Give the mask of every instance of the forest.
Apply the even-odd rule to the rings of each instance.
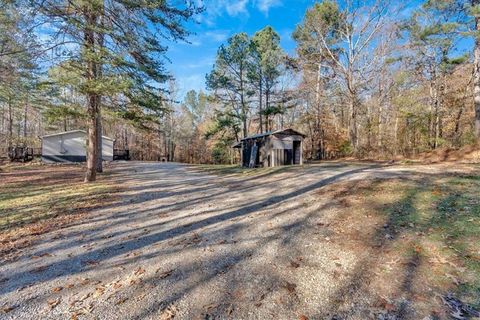
[[[209,7],[188,0],[174,5],[158,0],[139,2],[104,0],[74,1],[50,0],[3,0],[0,5],[0,147],[4,155],[9,147],[22,145],[39,148],[39,137],[49,133],[88,128],[88,152],[86,181],[93,181],[103,165],[98,159],[101,134],[115,138],[116,149],[129,149],[134,160],[158,160],[164,156],[170,161],[213,164],[234,164],[240,156],[230,146],[248,135],[292,127],[305,134],[305,159],[316,160],[349,157],[376,159],[409,158],[441,148],[459,148],[477,143],[480,137],[480,0],[429,0],[413,5],[384,0],[360,1],[318,1],[307,10],[290,35],[296,43],[295,53],[289,54],[282,48],[280,34],[269,25],[252,34],[242,32],[231,35],[219,48],[210,72],[205,75],[206,91],[190,90],[180,97],[179,84],[169,71],[168,48],[161,39],[188,43],[191,33],[187,24]]]

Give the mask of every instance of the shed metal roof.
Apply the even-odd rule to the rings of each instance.
[[[242,141],[244,140],[248,140],[255,139],[272,135],[279,134],[299,135],[300,135],[303,137],[305,137],[305,135],[293,129],[287,128],[289,129],[283,129],[274,131],[264,132],[266,133],[257,134],[243,138]]]
[[[241,148],[242,146],[242,145],[241,141],[237,142],[232,145],[232,148]]]
[[[84,130],[72,130],[70,131],[66,131],[52,134],[40,136],[40,139],[47,138],[51,137],[64,135],[74,133],[80,132],[85,134],[88,133]],[[105,136],[102,135],[102,138],[114,141],[115,139]]]

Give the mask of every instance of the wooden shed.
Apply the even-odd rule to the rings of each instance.
[[[303,142],[305,135],[292,129],[286,129],[249,136],[243,139],[232,147],[241,149],[241,162],[243,167],[272,167],[286,165],[303,165]]]
[[[86,162],[86,131],[82,130],[74,130],[39,137],[42,139],[42,161],[49,163],[56,162]],[[113,161],[113,149],[114,139],[102,135],[102,159],[105,161]]]

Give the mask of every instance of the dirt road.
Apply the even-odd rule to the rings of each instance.
[[[330,163],[296,168],[270,175],[249,175],[215,176],[192,167],[176,164],[131,162],[116,165],[111,169],[119,183],[127,188],[119,202],[110,207],[92,212],[87,220],[56,232],[40,235],[36,245],[23,251],[19,260],[2,262],[0,266],[0,307],[4,308],[2,319],[245,319],[323,319],[375,317],[373,297],[365,292],[355,283],[360,268],[370,253],[342,241],[342,235],[335,226],[343,223],[335,200],[336,194],[325,190],[333,185],[376,178],[407,178],[418,173],[433,174],[445,170],[441,167]],[[346,302],[340,298],[348,292],[352,295],[352,300]],[[355,229],[355,223],[350,221],[344,223]],[[358,212],[363,218],[368,212]],[[374,229],[364,231],[373,235]]]

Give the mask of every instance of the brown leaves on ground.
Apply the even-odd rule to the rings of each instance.
[[[47,301],[49,309],[51,310],[55,308],[56,306],[60,304],[61,300],[62,299],[59,298],[55,299],[51,299]]]
[[[158,274],[157,278],[159,279],[163,279],[169,277],[174,271],[174,269],[169,270],[165,271],[161,271],[161,269],[159,269],[155,272]]]
[[[99,264],[99,262],[94,260],[86,260],[88,261],[84,261],[83,264],[87,266],[95,266]]]
[[[174,318],[178,312],[178,308],[174,305],[170,305],[161,311],[160,315],[159,320],[170,320],[174,319]]]
[[[288,292],[292,294],[296,292],[296,289],[297,285],[293,283],[287,282],[284,284],[284,288],[287,289]]]
[[[0,217],[0,258],[5,261],[15,261],[20,255],[22,250],[30,246],[38,240],[38,235],[58,230],[78,221],[82,221],[91,210],[114,203],[117,199],[116,194],[122,189],[119,185],[113,183],[113,176],[107,175],[102,175],[96,185],[83,185],[83,166],[77,165],[26,165],[10,168],[1,174],[0,196],[4,199],[5,211],[13,214]]]
[[[16,307],[17,306],[9,305],[11,306],[6,305],[4,306],[3,306],[1,310],[3,311],[1,312],[5,314],[10,312],[13,311]]]
[[[143,275],[145,273],[145,269],[141,267],[139,267],[134,271],[134,275],[137,276]]]

